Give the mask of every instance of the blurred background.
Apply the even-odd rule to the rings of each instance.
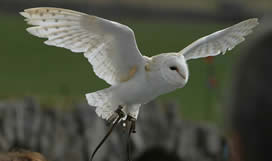
[[[0,7],[0,42],[1,46],[0,61],[0,102],[12,102],[26,98],[32,97],[38,105],[31,103],[28,107],[56,107],[62,109],[68,109],[76,104],[85,103],[85,94],[107,87],[109,86],[94,74],[91,66],[81,54],[75,54],[65,49],[44,45],[42,39],[32,36],[26,32],[27,25],[19,12],[32,7],[57,7],[71,9],[113,20],[127,25],[134,30],[139,49],[143,55],[152,56],[162,53],[179,51],[197,39],[201,37],[239,22],[254,17],[261,18],[265,15],[271,13],[272,7],[272,1],[268,0],[174,0],[54,0],[0,0]],[[220,127],[222,119],[222,108],[226,100],[226,94],[229,90],[232,77],[233,66],[238,60],[240,56],[240,50],[247,46],[246,41],[226,54],[227,55],[189,61],[190,77],[188,83],[184,88],[162,96],[156,99],[156,107],[169,102],[174,103],[175,115],[187,121],[197,123],[192,127],[198,127],[198,124],[206,123]],[[217,138],[215,143],[222,144],[221,138]],[[142,108],[140,115],[146,111]]]

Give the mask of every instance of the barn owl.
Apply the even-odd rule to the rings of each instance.
[[[35,8],[27,9],[20,13],[32,27],[26,29],[31,34],[38,37],[47,39],[44,43],[48,45],[60,47],[68,49],[76,53],[83,53],[92,66],[96,75],[111,85],[109,88],[86,94],[86,98],[89,105],[96,107],[95,111],[99,117],[114,122],[118,121],[123,120],[136,121],[138,116],[140,106],[154,99],[158,96],[175,90],[184,87],[188,81],[189,73],[187,62],[189,60],[222,54],[233,48],[238,44],[245,40],[245,36],[251,33],[253,28],[258,25],[258,19],[255,18],[247,20],[199,39],[179,52],[164,53],[151,57],[143,56],[140,52],[137,46],[133,30],[127,26],[119,23],[83,13],[66,9],[41,7],[43,8]]]

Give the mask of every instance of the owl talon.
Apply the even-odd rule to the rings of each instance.
[[[125,114],[122,110],[123,107],[121,106],[119,106],[117,110],[113,113],[107,121],[108,121],[107,125],[110,125],[115,123],[115,122],[118,118],[122,118],[126,115]]]

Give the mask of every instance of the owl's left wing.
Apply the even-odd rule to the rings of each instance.
[[[210,56],[215,56],[220,54],[221,53],[225,54],[226,51],[232,49],[237,45],[245,40],[245,36],[251,33],[253,28],[257,26],[259,24],[257,18],[253,18],[239,23],[225,29],[221,30],[199,39],[179,52],[180,54],[184,55],[185,59],[187,60],[200,58]]]
[[[65,48],[70,50],[73,52],[83,52],[85,56],[93,66],[93,69],[97,76],[104,80],[111,85],[117,84],[129,80],[136,73],[144,61],[140,51],[138,50],[135,38],[134,33],[128,26],[122,24],[87,14],[66,9],[42,7],[43,8],[34,8],[23,10],[25,11],[20,13],[25,17],[28,23],[35,26],[27,28],[27,31],[33,35],[43,38],[49,39],[44,44]]]

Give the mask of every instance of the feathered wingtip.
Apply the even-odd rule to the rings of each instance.
[[[31,18],[30,14],[26,12],[23,11],[18,13],[26,19],[23,20],[27,22],[29,18]]]
[[[28,18],[29,16],[29,14],[23,11],[18,13],[24,17]]]
[[[246,26],[247,26],[252,29],[256,27],[258,24],[259,26],[259,19],[257,18],[253,18],[246,20],[236,25],[242,24]]]
[[[257,18],[251,18],[253,19],[249,19],[249,20],[257,25],[259,24],[259,19]]]

